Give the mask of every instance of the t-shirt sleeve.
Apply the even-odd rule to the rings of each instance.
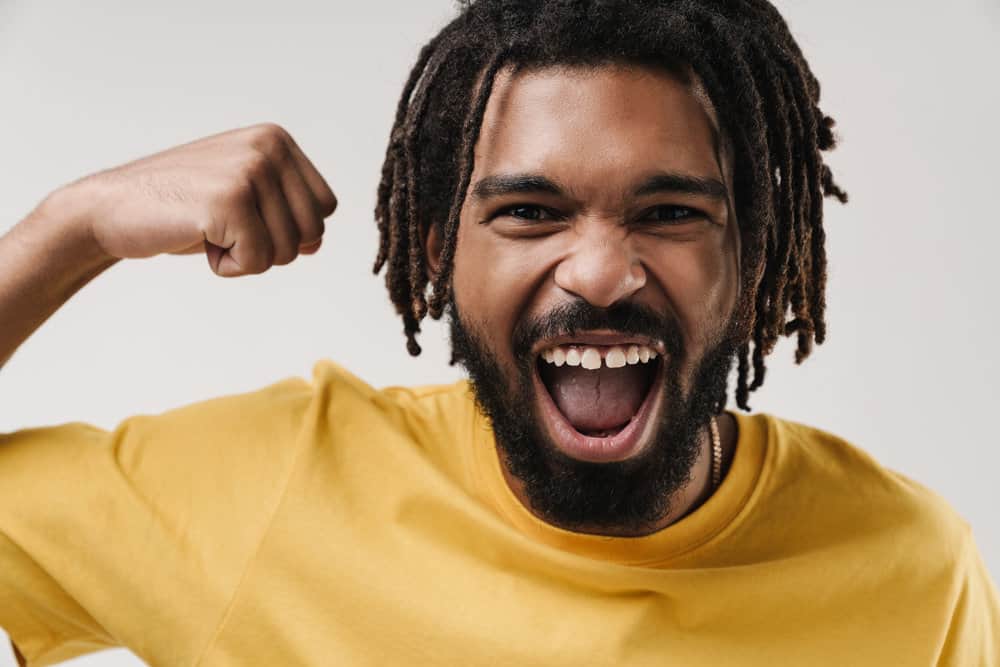
[[[108,646],[126,646],[141,657],[155,655],[161,664],[193,664],[212,637],[283,493],[312,400],[311,384],[295,377],[254,392],[214,399],[160,414],[133,416],[108,431],[80,422],[0,434],[0,625],[9,635],[24,665],[49,665]]]
[[[957,595],[947,636],[941,654],[940,665],[959,667],[969,666],[1000,667],[1000,598],[975,542],[971,529],[966,525],[965,549],[959,565]]]

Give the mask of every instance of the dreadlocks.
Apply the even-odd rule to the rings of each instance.
[[[386,283],[393,304],[402,317],[409,353],[421,353],[416,339],[423,317],[441,318],[447,304],[461,208],[473,169],[473,153],[495,76],[501,68],[522,69],[555,65],[595,66],[614,61],[663,67],[676,72],[685,66],[701,80],[734,152],[734,198],[742,248],[741,299],[737,314],[739,329],[737,404],[748,411],[748,394],[763,385],[766,358],[782,335],[797,335],[796,363],[801,363],[826,336],[825,309],[826,260],[822,202],[827,195],[846,203],[847,196],[837,185],[821,153],[834,148],[833,120],[819,109],[820,87],[780,14],[767,0],[465,0],[459,15],[423,48],[407,80],[396,113],[379,187],[375,216],[381,236],[374,272],[387,266]],[[428,274],[422,240],[433,223],[442,237],[441,268],[433,278]],[[720,412],[727,402],[724,394],[718,401]]]

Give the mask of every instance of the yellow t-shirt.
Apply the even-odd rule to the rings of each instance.
[[[0,621],[29,665],[46,665],[104,647],[125,645],[152,666],[421,665],[461,666],[699,665],[999,665],[1000,613],[996,594],[967,526],[942,499],[832,435],[769,416],[736,414],[740,435],[731,469],[715,495],[681,521],[645,538],[609,538],[568,532],[541,522],[520,505],[503,481],[491,432],[470,398],[467,385],[375,390],[330,361],[317,363],[312,381],[289,379],[252,393],[219,398],[153,416],[132,416],[110,432],[79,422],[0,435]]]

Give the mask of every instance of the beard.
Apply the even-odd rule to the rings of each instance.
[[[513,332],[512,347],[517,368],[512,377],[505,373],[475,325],[465,320],[452,299],[447,309],[453,357],[468,373],[476,404],[491,423],[501,459],[510,475],[521,481],[531,510],[549,523],[567,529],[590,533],[643,532],[670,513],[672,497],[692,480],[691,471],[699,456],[701,431],[725,403],[728,376],[737,349],[732,334],[735,321],[731,320],[696,364],[688,382],[683,382],[685,350],[679,327],[673,321],[644,306],[628,302],[599,309],[580,299],[556,308],[540,318],[520,321]],[[622,461],[598,463],[574,459],[560,452],[545,433],[537,407],[533,378],[538,361],[530,351],[537,341],[597,328],[663,340],[666,346],[659,423],[653,425],[650,441],[638,454]]]

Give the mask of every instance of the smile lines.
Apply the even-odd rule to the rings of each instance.
[[[571,366],[579,366],[587,370],[597,370],[604,366],[608,368],[621,368],[627,365],[645,364],[657,357],[656,351],[646,345],[613,346],[607,347],[584,346],[558,346],[544,350],[540,356],[548,363],[560,367],[564,365]]]

